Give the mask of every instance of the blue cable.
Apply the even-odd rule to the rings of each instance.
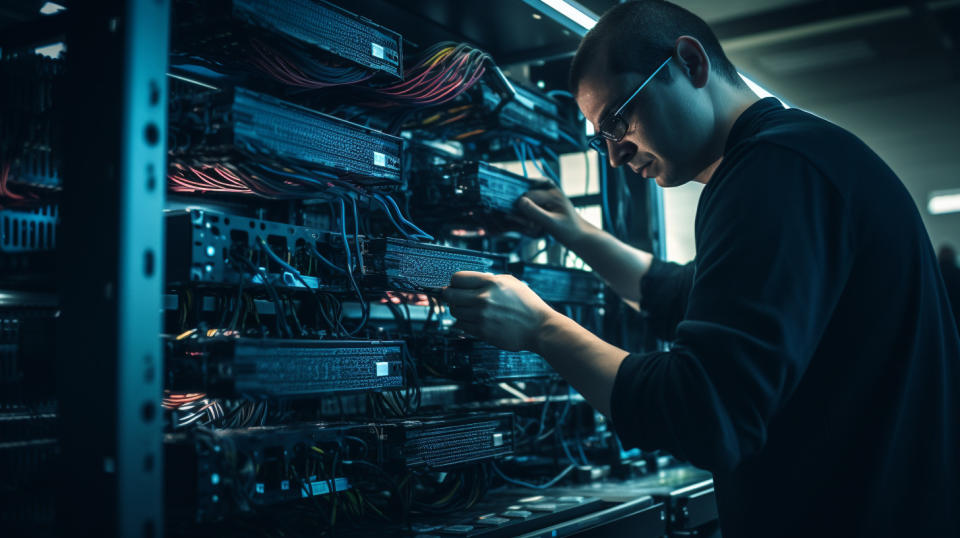
[[[397,221],[394,216],[391,209],[385,201],[379,197],[379,194],[373,193],[371,198],[379,203],[395,228],[408,240],[415,240],[417,239],[404,230],[404,229]]]
[[[515,141],[511,141],[511,145],[513,149],[522,168],[522,172],[524,177],[528,177],[528,174],[524,157]]]
[[[585,466],[589,466],[591,465],[585,454],[584,449],[583,451],[582,441],[578,438],[576,445],[579,455]]]
[[[542,162],[542,158],[535,155],[533,147],[522,141],[520,146],[530,152],[531,160],[539,172],[544,176],[551,180],[556,184],[559,185],[559,178],[549,166],[544,162]]]
[[[575,147],[581,148],[583,147],[581,143],[577,141],[571,136],[567,133],[561,130],[558,131],[561,138],[569,142]]]
[[[311,289],[303,278],[301,273],[295,268],[283,260],[275,253],[269,247],[262,239],[259,239],[259,243],[262,250],[279,265],[285,269],[301,281],[301,282],[308,290]]]
[[[552,179],[555,184],[559,185],[560,183],[559,177],[557,173],[551,168],[548,163],[541,158],[540,161],[541,166],[546,170],[549,178]]]
[[[359,215],[357,202],[355,198],[350,197],[354,218],[354,241],[358,258],[358,264],[361,274],[365,273],[365,270],[363,262],[363,257],[361,252],[359,226]]]
[[[342,197],[338,199],[340,210],[340,231],[344,246],[346,265],[346,274],[355,288],[357,287],[353,275],[353,266],[352,255],[346,229],[346,221],[347,215],[345,203]]]
[[[547,482],[542,484],[534,484],[514,479],[507,476],[497,467],[496,462],[491,461],[491,465],[496,474],[502,479],[508,483],[522,487],[537,489],[546,489],[553,486],[567,475],[571,471],[577,466],[574,465],[570,465],[562,471],[555,477]]]
[[[347,331],[348,336],[353,336],[365,325],[368,318],[368,308],[361,291],[354,277],[352,270],[352,257],[346,229],[346,206],[343,198],[339,198],[340,216],[340,227],[341,235],[344,245],[346,260],[346,274],[360,302],[362,315],[361,322],[351,331]],[[358,256],[361,255],[358,251]]]
[[[514,135],[518,140],[524,141],[533,146],[537,146],[538,147],[543,145],[541,141],[535,138],[520,134]]]
[[[559,157],[557,153],[552,150],[549,146],[545,145],[540,145],[539,148],[544,151],[547,155],[549,157],[554,160],[559,161]]]
[[[384,198],[392,205],[395,210],[400,221],[407,225],[416,232],[416,233],[429,241],[434,241],[433,237],[425,232],[403,216],[402,212],[394,199],[388,195],[380,195]]]
[[[545,177],[553,179],[551,175],[547,174],[541,165],[538,161],[532,147],[528,147],[526,143],[521,143],[521,147],[525,148],[526,151],[529,151],[531,158],[531,160],[539,172]]]
[[[534,159],[532,148],[528,148],[526,144],[520,141],[518,144],[524,163],[528,160],[533,161]]]
[[[578,431],[577,434],[577,438],[576,447],[583,464],[589,466],[590,464],[586,456],[583,448],[583,444]],[[567,386],[568,398],[568,405],[574,392],[571,386],[569,385]]]
[[[416,232],[413,236],[417,237],[421,237],[430,241],[434,241],[434,238],[425,232],[404,216],[396,201],[390,195],[381,195],[393,208],[401,222],[409,227]]]
[[[314,245],[308,243],[308,250],[311,256],[317,259],[326,265],[333,270],[340,273],[346,273],[343,269],[332,262],[321,254],[319,252]]]
[[[562,427],[571,406],[569,397],[569,393],[565,406],[561,414],[560,418],[555,426],[555,432],[562,448],[566,456],[574,466],[579,464],[575,458],[572,455],[562,434]]]

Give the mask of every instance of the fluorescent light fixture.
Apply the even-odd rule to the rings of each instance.
[[[960,212],[960,188],[955,190],[939,191],[935,191],[930,194],[927,208],[930,215],[937,215],[958,212]]]
[[[594,27],[599,17],[587,8],[572,0],[522,0],[527,4],[543,15],[555,21],[565,27],[568,31],[580,36],[585,35],[587,31]]]
[[[54,2],[45,2],[38,12],[43,15],[51,15],[67,9],[61,5]]]
[[[63,42],[56,43],[44,46],[38,47],[34,50],[36,54],[49,57],[55,59],[59,58],[61,54],[66,48]]]
[[[542,3],[547,5],[583,28],[589,30],[596,24],[597,20],[596,18],[583,12],[572,4],[564,0],[542,0]]]

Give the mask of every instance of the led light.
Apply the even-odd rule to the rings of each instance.
[[[59,12],[66,9],[65,7],[59,4],[52,2],[45,2],[39,11],[41,15],[51,15]]]
[[[63,42],[56,43],[44,46],[38,47],[34,51],[36,54],[52,58],[57,59],[66,48]]]
[[[932,192],[929,199],[927,208],[929,213],[933,215],[937,215],[958,212],[960,212],[960,190],[951,190],[949,191],[936,191]]]

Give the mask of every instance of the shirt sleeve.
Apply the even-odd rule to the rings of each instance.
[[[663,340],[674,340],[676,328],[683,316],[693,281],[694,267],[693,262],[683,265],[654,259],[649,270],[640,281],[641,297],[641,310],[648,318],[648,325],[656,337]]]
[[[727,472],[761,449],[766,442],[767,424],[793,393],[807,367],[842,292],[852,256],[846,204],[837,188],[805,159],[790,150],[762,142],[738,159],[702,204],[697,224],[698,257],[685,315],[677,327],[676,338],[670,351],[631,355],[620,365],[611,398],[611,418],[624,444],[649,450],[663,449],[713,472]]]

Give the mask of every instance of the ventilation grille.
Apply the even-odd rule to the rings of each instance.
[[[47,206],[39,209],[27,211],[18,211],[8,210],[0,211],[0,252],[13,253],[51,251],[56,248],[56,229],[58,218],[58,210],[56,206]]]

